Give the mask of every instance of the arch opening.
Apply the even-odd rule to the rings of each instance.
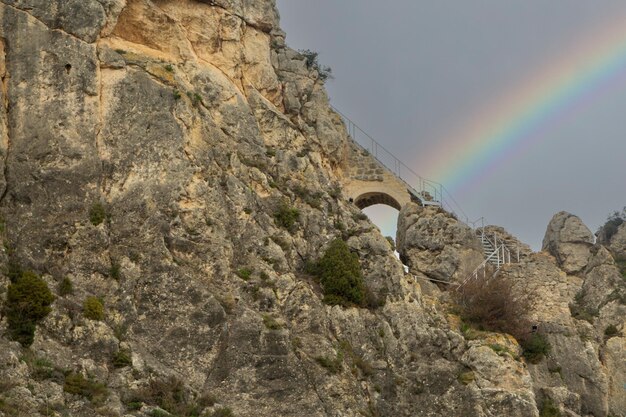
[[[388,194],[381,192],[368,192],[361,195],[354,199],[354,203],[358,208],[362,210],[375,205],[385,205],[397,210],[397,211],[401,210],[401,206],[399,202],[394,198]]]
[[[397,225],[397,221],[399,214],[398,210],[386,204],[376,204],[369,206],[362,210],[368,217],[372,223],[374,223],[379,229],[384,237],[391,237],[395,243]]]

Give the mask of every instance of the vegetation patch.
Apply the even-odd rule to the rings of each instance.
[[[607,340],[608,339],[612,337],[618,336],[620,333],[616,326],[612,324],[605,328],[604,334]]]
[[[82,396],[87,398],[95,404],[102,403],[108,395],[108,391],[105,385],[90,379],[85,378],[81,373],[71,373],[66,376],[63,390],[68,393]]]
[[[236,273],[238,277],[239,277],[245,281],[248,281],[251,277],[253,272],[251,269],[247,268],[239,268]]]
[[[478,329],[511,334],[519,341],[527,338],[531,328],[528,312],[532,311],[531,294],[516,294],[511,281],[500,277],[491,277],[489,270],[484,279],[480,277],[469,281],[454,294],[454,299],[462,320]]]
[[[234,417],[234,413],[233,412],[230,408],[226,407],[222,407],[217,409],[209,416],[212,417]]]
[[[133,365],[132,364],[132,356],[130,351],[125,349],[120,349],[114,354],[112,362],[115,368],[121,368]]]
[[[109,216],[105,207],[101,202],[97,201],[97,202],[93,203],[89,211],[89,219],[91,223],[95,226],[99,225],[109,218]]]
[[[523,355],[530,363],[535,364],[539,363],[549,352],[551,348],[550,344],[544,335],[538,333],[534,333],[531,337],[525,338],[522,342],[522,346],[524,350]]]
[[[279,330],[281,329],[281,325],[276,321],[276,319],[271,316],[267,314],[266,313],[263,317],[263,322],[266,328],[267,328],[271,330]]]
[[[307,68],[317,71],[319,75],[319,78],[322,82],[333,78],[332,74],[332,70],[330,67],[321,65],[318,60],[319,53],[312,51],[308,49],[301,49],[297,51],[304,57],[306,62]]]
[[[489,347],[500,356],[509,355],[515,358],[516,355],[507,348],[506,347],[499,344],[490,344]]]
[[[343,352],[339,351],[336,357],[332,358],[327,356],[319,356],[315,357],[315,361],[321,366],[327,370],[331,374],[337,374],[341,372],[343,368],[342,364],[343,360]]]
[[[320,260],[316,263],[308,263],[306,267],[308,273],[315,275],[319,278],[322,289],[324,293],[324,302],[331,305],[354,306],[352,305],[363,306],[365,303],[366,288],[364,284],[361,268],[357,254],[351,252],[346,242],[339,238],[332,241],[328,248]]]
[[[41,321],[52,311],[50,306],[55,299],[45,281],[32,272],[27,271],[22,273],[16,280],[9,285],[7,295],[7,299],[4,313],[7,317],[8,331],[9,338],[18,342],[26,347],[31,345],[34,339],[36,325]]]
[[[278,225],[290,231],[292,231],[296,223],[299,219],[300,213],[298,209],[294,207],[291,207],[287,202],[282,202],[278,208],[274,213],[274,218],[277,224]]]
[[[175,377],[171,377],[166,379],[152,379],[146,387],[132,394],[130,398],[126,401],[127,407],[131,404],[139,404],[143,403],[154,406],[157,406],[171,414],[178,417],[195,417],[200,415],[201,409],[207,405],[202,400],[203,396],[199,401],[195,401],[188,391],[181,380]]]
[[[462,372],[458,375],[457,379],[460,383],[464,385],[468,385],[469,384],[475,380],[475,375],[473,371],[465,371],[467,372]]]
[[[540,417],[561,417],[561,414],[559,409],[554,402],[550,399],[545,399],[543,402],[540,412]]]
[[[293,189],[294,194],[304,201],[307,204],[313,208],[320,209],[321,207],[321,199],[324,193],[320,192],[312,192],[305,187],[300,185],[296,185]]]
[[[64,370],[56,366],[49,360],[42,357],[37,357],[31,350],[26,350],[23,356],[20,357],[20,360],[27,364],[30,371],[30,376],[37,381],[50,380],[63,385],[65,378],[65,374]],[[0,392],[4,391],[6,387],[2,387],[0,383]]]
[[[550,345],[544,335],[531,332],[532,325],[528,314],[533,308],[531,293],[517,294],[514,290],[512,282],[504,278],[492,277],[488,272],[485,278],[474,279],[467,283],[455,293],[454,298],[462,319],[461,330],[464,336],[468,339],[480,338],[480,331],[490,331],[510,334],[515,337],[524,349],[523,355],[530,363],[538,363],[550,350]],[[501,348],[492,348],[495,352]]]
[[[116,262],[112,262],[111,266],[109,270],[109,276],[114,279],[118,281],[120,281],[119,280],[121,276],[121,266],[120,264]]]
[[[364,221],[369,219],[367,215],[364,213],[359,211],[359,212],[353,214],[352,217],[353,220],[358,222],[359,221]]]
[[[60,296],[65,296],[73,294],[73,286],[72,282],[69,277],[64,277],[59,284],[58,288],[58,292]]]
[[[84,317],[91,320],[100,321],[104,319],[104,306],[102,302],[99,298],[95,297],[88,297],[83,304],[83,313]]]
[[[570,312],[573,318],[580,320],[584,320],[592,324],[593,324],[596,317],[598,317],[599,313],[598,309],[593,309],[583,306],[583,300],[585,295],[583,291],[581,291],[576,294],[574,302],[569,305]]]
[[[598,235],[603,236],[606,243],[609,243],[611,239],[617,232],[619,228],[626,220],[626,207],[624,207],[621,212],[615,211],[609,215],[604,225],[601,226],[598,231]]]

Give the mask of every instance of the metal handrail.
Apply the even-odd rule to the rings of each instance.
[[[333,110],[339,114],[344,121],[349,135],[353,142],[363,150],[367,151],[372,157],[391,173],[404,182],[415,196],[423,200],[436,202],[442,207],[444,203],[444,188],[442,184],[436,182],[422,177],[361,128],[342,112],[335,107],[331,106]],[[429,195],[432,200],[428,200]]]
[[[481,216],[478,220],[471,221],[460,205],[442,184],[423,178],[362,129],[347,116],[335,107],[330,106],[342,119],[346,126],[347,132],[353,143],[363,151],[368,153],[384,168],[404,183],[408,191],[423,202],[428,201],[435,203],[456,216],[458,220],[475,230],[480,230],[481,238],[490,242],[494,250],[458,287],[460,287],[473,278],[477,278],[482,267],[484,277],[487,264],[495,257],[497,262],[496,274],[502,264],[511,263],[511,251],[503,240],[498,241],[497,233],[493,234],[493,243],[485,233],[485,218]],[[519,262],[519,245],[517,251],[517,262]],[[363,143],[362,135],[367,139]],[[476,226],[480,221],[480,227]]]

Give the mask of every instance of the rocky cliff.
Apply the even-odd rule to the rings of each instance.
[[[547,358],[533,365],[521,356],[521,346],[509,335],[481,331],[470,334],[457,315],[448,286],[436,287],[429,279],[459,282],[481,261],[482,250],[471,229],[440,209],[409,203],[400,212],[398,243],[402,258],[412,269],[407,275],[388,241],[341,192],[350,142],[342,121],[330,108],[320,75],[305,57],[287,47],[273,0],[0,0],[0,163],[1,261],[4,273],[0,278],[0,416],[538,416],[551,410],[568,416],[625,417],[625,282],[613,257],[621,250],[619,237],[608,248],[595,244],[583,224],[562,213],[548,227],[545,253],[526,254],[520,263],[504,267],[502,275],[523,292],[531,286],[537,295],[534,320],[553,346]],[[359,306],[324,304],[323,289],[311,268],[335,239],[343,239],[359,260],[366,297]],[[32,288],[40,277],[54,295],[50,307]],[[36,306],[39,316],[25,314]]]

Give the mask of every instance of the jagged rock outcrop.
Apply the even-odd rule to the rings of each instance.
[[[606,246],[617,257],[623,260],[626,259],[626,222],[622,222],[620,225],[616,226],[615,232],[608,236],[604,229],[600,230],[597,237],[598,242]]]
[[[400,212],[397,231],[397,244],[398,250],[407,266],[416,273],[421,273],[431,278],[442,281],[462,280],[481,262],[483,257],[482,248],[473,231],[470,227],[460,222],[452,216],[439,208],[430,206],[422,207],[414,203],[405,205]]]
[[[590,249],[594,242],[594,236],[590,230],[586,227],[578,217],[566,212],[559,212],[553,217],[548,225],[543,242],[542,249],[547,251],[555,257],[559,266],[565,271],[570,274],[575,274],[581,271],[587,264],[590,254]]]
[[[532,313],[533,323],[538,327],[538,331],[546,336],[551,346],[547,359],[535,365],[529,365],[533,381],[533,387],[538,398],[543,399],[547,398],[559,405],[571,415],[607,415],[608,403],[606,370],[601,363],[597,348],[588,339],[593,333],[587,323],[582,323],[572,319],[569,307],[583,282],[580,278],[568,275],[554,264],[549,256],[539,253],[532,256],[518,264],[508,265],[501,271],[505,278],[514,280],[520,292],[532,294],[534,302]]]
[[[1,227],[0,282],[0,417],[56,415],[144,417],[158,415],[200,415],[271,416],[539,416],[537,400],[549,395],[570,410],[620,415],[624,338],[616,334],[599,343],[609,323],[622,331],[622,304],[601,289],[611,265],[591,260],[586,273],[596,284],[564,275],[550,261],[509,274],[522,281],[528,273],[534,285],[548,284],[537,317],[554,317],[566,331],[588,329],[597,342],[557,343],[555,350],[577,366],[563,367],[568,383],[544,382],[545,368],[529,368],[511,336],[485,333],[479,338],[465,338],[446,293],[433,286],[427,296],[417,281],[429,277],[455,282],[482,260],[482,251],[472,230],[439,209],[408,205],[402,210],[398,238],[400,252],[414,271],[406,276],[386,238],[341,194],[340,179],[350,142],[340,118],[331,109],[319,75],[298,52],[287,48],[273,0],[88,0],[82,1],[4,0],[0,2],[0,152]],[[323,304],[322,288],[307,269],[336,237],[342,237],[359,257],[368,294],[364,306],[341,307]],[[37,326],[32,346],[27,348],[8,338],[7,289],[20,268],[38,273],[56,295],[50,314]],[[569,319],[567,305],[581,286],[588,286],[588,302],[602,304],[596,326]],[[90,298],[103,307],[103,318],[89,315],[83,304]]]

